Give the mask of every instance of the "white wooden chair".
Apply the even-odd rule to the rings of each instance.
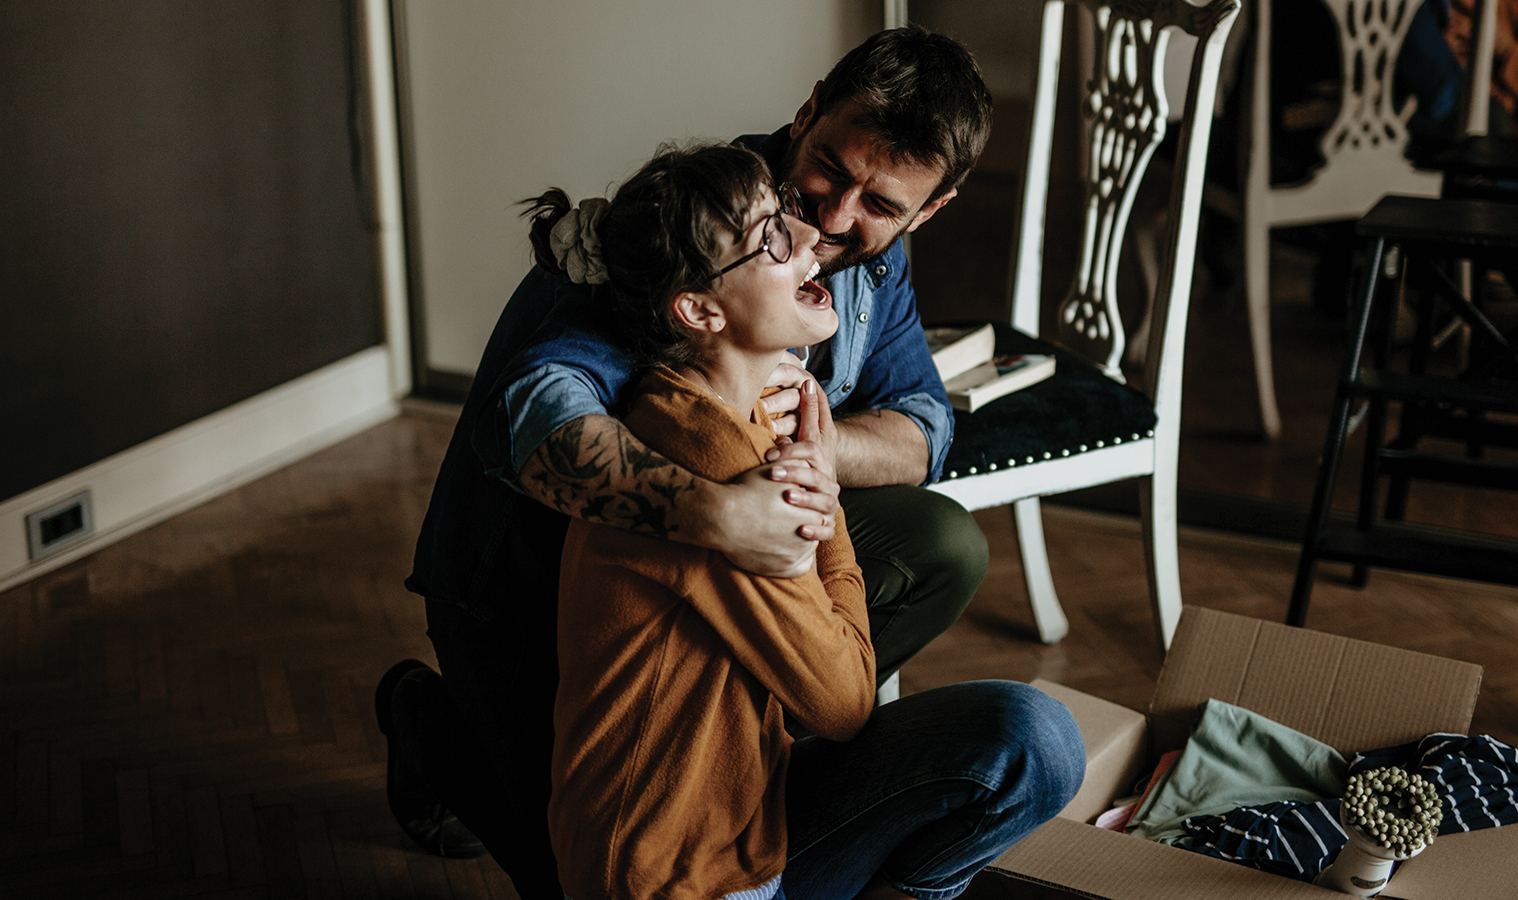
[[[1125,0],[1120,4],[1078,0],[1094,12],[1097,69],[1084,103],[1088,165],[1083,248],[1077,277],[1058,313],[1060,348],[1033,336],[1039,332],[1043,239],[1065,0],[1047,0],[1044,9],[1038,81],[1016,265],[1011,326],[998,324],[998,353],[1053,352],[1059,360],[1052,378],[987,404],[972,415],[959,414],[944,477],[934,488],[972,510],[1012,503],[1034,619],[1042,641],[1057,642],[1069,628],[1054,589],[1044,545],[1039,497],[1128,478],[1141,478],[1143,529],[1155,623],[1161,645],[1167,648],[1180,614],[1175,508],[1183,352],[1208,143],[1222,50],[1241,0],[1216,0],[1202,8],[1177,0]],[[1167,128],[1168,103],[1163,90],[1163,62],[1172,26],[1199,37],[1188,84],[1148,348],[1142,391],[1124,383],[1119,368],[1125,342],[1116,299],[1116,268],[1132,203],[1150,156]]]
[[[1248,131],[1250,145],[1242,195],[1242,221],[1245,288],[1262,432],[1273,441],[1282,429],[1275,392],[1270,329],[1270,269],[1269,240],[1271,228],[1359,219],[1387,193],[1434,197],[1441,193],[1442,174],[1416,168],[1403,156],[1408,137],[1406,123],[1415,109],[1410,99],[1400,114],[1393,108],[1392,81],[1401,44],[1420,0],[1323,0],[1338,26],[1342,63],[1342,98],[1336,118],[1319,143],[1325,162],[1304,182],[1283,187],[1270,185],[1270,52],[1272,28],[1270,0],[1254,0],[1254,65]]]

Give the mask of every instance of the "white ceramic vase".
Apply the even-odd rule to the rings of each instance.
[[[1347,821],[1341,805],[1340,820],[1349,839],[1334,862],[1315,879],[1315,884],[1354,896],[1374,897],[1382,891],[1391,875],[1396,853],[1381,845]]]

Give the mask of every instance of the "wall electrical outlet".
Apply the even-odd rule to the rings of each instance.
[[[86,489],[74,495],[25,516],[28,538],[29,559],[37,561],[69,547],[95,533],[90,489]]]

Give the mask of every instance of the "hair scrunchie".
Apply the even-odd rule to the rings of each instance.
[[[578,208],[570,210],[552,228],[550,234],[550,247],[557,261],[573,282],[597,285],[606,282],[609,276],[602,257],[597,227],[610,202],[603,198],[588,198],[580,202]]]

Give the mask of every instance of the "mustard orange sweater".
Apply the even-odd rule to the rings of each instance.
[[[557,696],[550,829],[564,890],[575,900],[607,898],[713,898],[761,886],[783,871],[786,849],[784,784],[791,739],[782,726],[783,709],[825,739],[852,738],[870,715],[874,698],[874,663],[861,578],[840,512],[835,538],[819,546],[814,570],[796,579],[768,579],[741,572],[715,551],[576,520],[570,526],[562,558],[558,637],[560,680]],[[624,423],[650,447],[705,478],[725,482],[761,463],[776,439],[760,404],[752,422],[667,369],[656,369],[645,379]]]

